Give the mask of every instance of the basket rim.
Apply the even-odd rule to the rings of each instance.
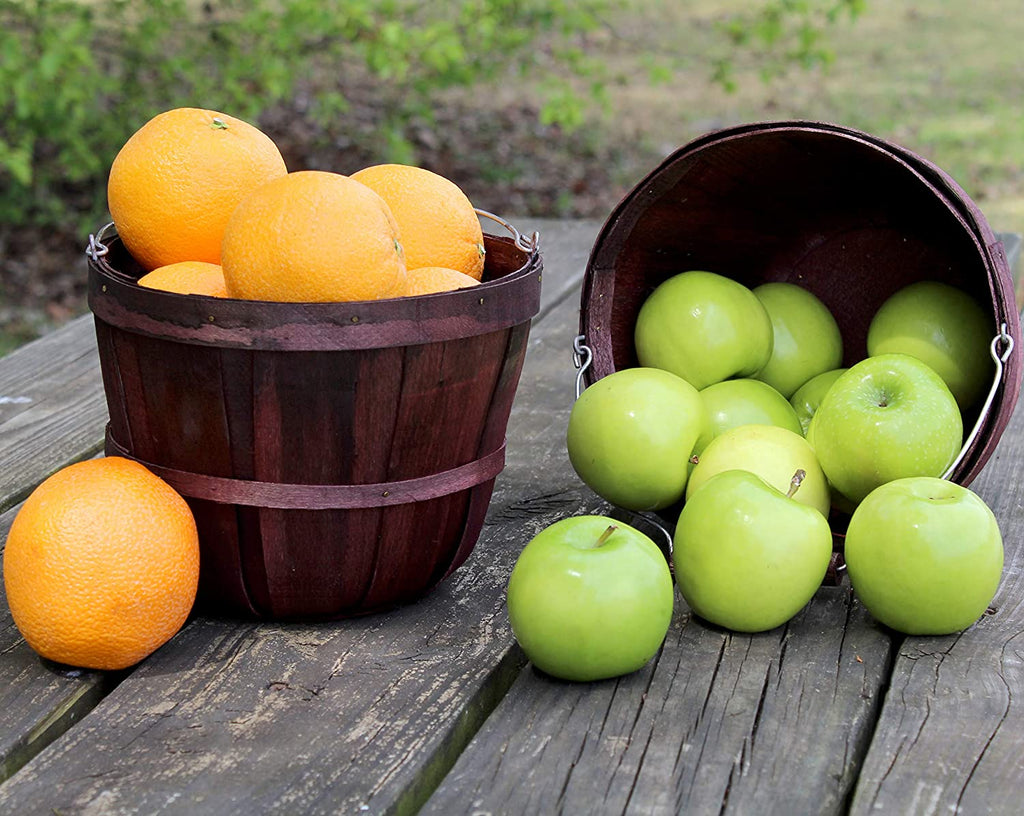
[[[246,300],[174,293],[137,286],[136,279],[114,267],[106,254],[87,253],[89,306],[96,319],[130,332],[184,343],[222,347],[290,351],[333,351],[405,346],[458,339],[501,330],[530,321],[540,310],[542,262],[536,234],[526,250],[515,238],[483,234],[488,255],[501,257],[506,265],[518,267],[472,287],[442,293],[368,301],[312,303]],[[110,249],[120,244],[119,236],[107,234],[103,242]]]
[[[834,136],[846,139],[882,153],[897,163],[941,201],[975,244],[979,255],[984,261],[992,300],[1000,318],[1011,322],[1020,320],[1015,307],[1010,271],[999,241],[978,206],[955,180],[932,162],[904,147],[855,128],[824,121],[794,119],[786,120],[749,122],[704,133],[673,151],[639,181],[615,206],[599,230],[587,262],[582,302],[589,302],[595,269],[601,269],[602,251],[607,240],[618,231],[631,228],[632,224],[624,223],[623,217],[640,197],[671,167],[683,158],[718,144],[737,139],[788,132],[800,132]],[[586,335],[587,310],[581,310],[580,332]]]

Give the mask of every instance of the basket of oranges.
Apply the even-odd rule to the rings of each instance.
[[[495,477],[503,467],[506,424],[522,366],[531,319],[539,308],[541,265],[537,236],[527,237],[495,215],[510,235],[485,234],[479,216],[457,185],[427,170],[403,165],[377,165],[348,176],[320,171],[287,172],[274,142],[250,125],[215,111],[180,109],[157,116],[129,139],[112,166],[108,194],[113,221],[89,241],[89,289],[108,409],[106,452],[138,460],[184,496],[196,517],[201,546],[200,599],[232,612],[276,619],[341,617],[391,607],[422,596],[466,560],[481,530]]]

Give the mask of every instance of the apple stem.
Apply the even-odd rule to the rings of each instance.
[[[598,548],[604,545],[610,537],[617,529],[617,525],[609,525],[605,531],[600,535],[595,544],[595,548]]]
[[[695,455],[690,456],[688,462],[694,465],[700,464],[699,463],[699,457],[697,454],[693,454]]]
[[[802,469],[797,469],[792,478],[790,483],[790,487],[786,495],[789,498],[793,498],[806,476],[806,471]]]

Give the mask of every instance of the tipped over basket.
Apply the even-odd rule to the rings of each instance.
[[[94,314],[102,374],[109,412],[106,453],[139,459],[185,496],[197,519],[201,544],[200,604],[230,612],[272,619],[344,617],[392,607],[421,597],[464,562],[478,539],[496,477],[504,463],[506,425],[524,359],[530,322],[539,309],[541,265],[537,236],[527,239],[507,224],[514,237],[485,235],[486,264],[481,285],[442,294],[357,303],[276,303],[181,295],[139,287],[135,282],[141,271],[108,225],[91,244],[89,254],[89,304]]]
[[[1019,315],[1005,252],[977,206],[945,172],[910,151],[854,129],[818,122],[789,121],[750,124],[707,134],[674,152],[619,203],[600,232],[587,266],[582,298],[579,347],[589,349],[593,359],[584,376],[588,384],[619,369],[637,365],[633,331],[640,306],[659,283],[686,269],[704,269],[726,275],[752,288],[769,280],[795,283],[818,295],[835,317],[842,333],[846,367],[866,356],[867,329],[877,308],[898,289],[921,280],[939,280],[968,292],[990,316],[996,374],[988,401],[963,417],[968,438],[948,478],[967,486],[987,462],[1010,418],[1021,387],[1022,351]]]

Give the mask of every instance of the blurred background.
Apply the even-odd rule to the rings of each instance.
[[[621,197],[670,152],[708,130],[747,121],[805,118],[842,123],[895,141],[937,163],[967,189],[996,231],[1024,233],[1024,113],[1018,101],[1024,82],[1024,20],[1018,0],[675,0],[326,0],[157,0],[145,3],[120,0],[0,0],[0,354],[86,311],[84,254],[86,237],[106,222],[105,183],[111,162],[124,141],[155,113],[181,105],[216,109],[256,123],[278,143],[290,170],[323,169],[347,174],[381,161],[419,164],[459,183],[476,206],[510,218],[530,216],[603,220]]]

